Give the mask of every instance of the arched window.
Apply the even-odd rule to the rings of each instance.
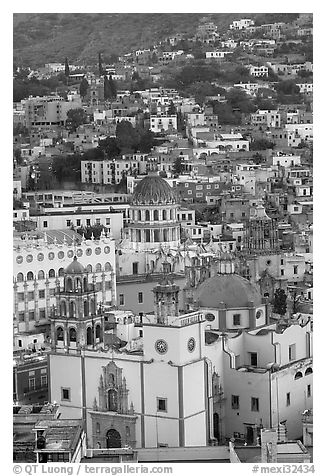
[[[61,267],[58,272],[59,277],[62,277],[64,274],[64,269],[65,268]]]
[[[43,270],[40,270],[38,273],[38,280],[41,280],[45,279],[45,274]]]
[[[150,214],[149,210],[146,210],[145,213],[145,221],[150,221]]]
[[[105,271],[112,271],[112,267],[110,263],[108,262],[105,263],[105,269],[104,267]]]
[[[309,375],[313,373],[313,371],[311,367],[308,367],[305,372],[305,376]]]
[[[89,327],[87,329],[87,345],[92,345],[93,343],[93,336],[92,329],[93,328]]]
[[[141,221],[142,217],[141,215],[141,211],[139,209],[138,214],[138,221]]]
[[[96,424],[96,433],[100,433],[100,425],[98,421]]]
[[[296,380],[302,378],[303,376],[304,375],[300,372],[297,372],[295,375],[294,379]]]
[[[69,317],[74,317],[75,315],[75,304],[72,300],[69,304]]]
[[[126,426],[126,437],[129,438],[130,436],[130,427],[128,426]]]
[[[31,271],[27,273],[27,281],[31,281],[35,278],[34,277],[33,271],[32,273]]]
[[[154,232],[154,242],[160,242],[160,231],[155,229]]]
[[[100,339],[101,341],[101,327],[98,323],[98,325],[96,325],[95,331],[96,335],[96,339]]]
[[[158,211],[159,210],[154,210],[154,221],[158,221],[159,220]]]
[[[64,301],[62,301],[60,307],[60,311],[62,316],[66,316],[67,310],[66,306],[66,302]]]
[[[93,299],[91,299],[90,304],[90,308],[91,314],[95,314],[95,300]]]
[[[49,278],[54,278],[55,276],[55,270],[54,269],[50,269],[49,272]]]
[[[63,329],[62,327],[58,327],[56,331],[56,335],[57,341],[63,341],[64,339],[64,334]]]
[[[92,272],[92,265],[90,264],[88,264],[86,268],[86,271],[90,273]]]
[[[83,282],[83,290],[85,293],[88,289],[88,282],[87,277],[84,277]]]
[[[69,341],[72,342],[76,342],[76,329],[72,327],[69,330]]]
[[[89,308],[88,301],[84,301],[84,315],[86,318],[89,314]]]
[[[102,269],[102,267],[100,263],[97,263],[95,268],[95,272],[100,272]]]
[[[164,242],[168,241],[168,231],[169,230],[165,229],[163,231],[163,240]]]
[[[167,219],[167,213],[165,209],[164,208],[162,215],[162,219],[165,220]]]
[[[150,230],[145,230],[145,242],[149,243],[150,241]]]
[[[22,282],[24,281],[24,277],[23,273],[18,273],[17,276],[17,282]]]
[[[72,280],[70,277],[66,279],[66,291],[72,291]]]

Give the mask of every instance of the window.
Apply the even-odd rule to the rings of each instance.
[[[140,263],[136,262],[133,262],[132,268],[133,270],[133,275],[138,275],[138,264]]]
[[[288,353],[289,361],[292,361],[296,359],[296,344],[293,344],[289,346]]]
[[[101,225],[101,219],[100,218],[96,218],[95,223],[97,225]]]
[[[239,409],[239,396],[235,395],[231,395],[231,408],[234,409]]]
[[[160,412],[167,412],[167,399],[165,398],[157,398],[157,411]]]
[[[312,394],[311,389],[311,385],[309,385],[311,384],[307,385],[307,397],[310,398]]]
[[[17,296],[18,302],[23,302],[24,300],[24,292],[20,292],[16,294],[18,295]]]
[[[39,290],[39,297],[40,299],[44,299],[45,297],[45,290]]]
[[[255,397],[252,397],[251,400],[251,411],[259,412],[259,399]]]
[[[110,225],[110,218],[106,218],[106,225]]]
[[[140,292],[138,294],[138,303],[143,303],[143,294],[144,293]]]
[[[302,373],[300,371],[296,373],[294,378],[295,380],[299,379],[303,377]]]
[[[35,388],[35,378],[29,378],[29,390],[34,390]]]
[[[281,269],[281,276],[284,276],[284,269]]]
[[[41,386],[43,386],[43,387],[47,386],[47,375],[42,375],[41,378]]]
[[[119,294],[119,305],[123,306],[125,303],[124,298],[124,294]]]
[[[90,226],[91,224],[91,220],[90,219],[86,219],[86,226]]]
[[[290,406],[291,401],[290,397],[290,393],[287,393],[286,396],[286,406]]]
[[[46,228],[48,227],[48,222],[47,221],[43,221],[43,227]]]
[[[61,400],[66,401],[70,401],[70,388],[61,388]]]
[[[279,264],[284,265],[284,259],[281,259],[281,263]]]
[[[66,221],[66,226],[69,227],[71,226],[71,221],[72,220],[68,219]]]
[[[24,322],[25,317],[25,313],[23,312],[19,312],[18,314],[18,318],[19,322]]]
[[[29,313],[29,321],[35,320],[34,319],[34,311],[29,311],[28,315]]]
[[[294,265],[293,268],[293,274],[296,275],[298,274],[298,265]]]
[[[256,367],[257,367],[258,360],[257,353],[255,352],[251,352],[253,353],[249,353],[249,357],[250,365]]]
[[[239,325],[240,325],[240,319],[241,315],[239,314],[234,314],[233,317],[233,324],[234,326]]]
[[[76,226],[81,226],[81,219],[77,219],[76,222]]]

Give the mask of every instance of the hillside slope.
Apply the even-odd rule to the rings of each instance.
[[[15,13],[13,17],[14,33],[13,38],[14,60],[16,64],[34,67],[40,66],[47,62],[63,62],[65,57],[69,57],[69,62],[88,63],[96,62],[99,50],[103,53],[104,60],[112,54],[124,54],[134,49],[148,47],[154,43],[178,32],[193,34],[198,25],[201,18],[206,17],[215,22],[221,32],[226,30],[231,22],[235,19],[250,15],[251,18],[266,17],[266,21],[270,21],[269,14],[246,14],[226,13],[216,14],[194,13],[166,13],[162,14],[146,13],[133,14],[110,13],[76,13],[72,14],[54,13]],[[272,14],[271,16],[281,18],[283,14]]]

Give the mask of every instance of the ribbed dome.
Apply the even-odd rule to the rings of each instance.
[[[150,175],[141,180],[136,187],[132,198],[131,205],[157,205],[174,204],[177,202],[176,195],[174,191],[166,181],[162,178],[158,176],[152,176]]]
[[[199,303],[199,307],[203,307],[216,309],[225,308],[221,304],[221,302],[225,303],[226,308],[233,308],[238,309],[248,307],[248,302],[253,301],[255,307],[261,305],[261,296],[258,289],[246,279],[236,274],[229,274],[227,275],[217,275],[204,281],[196,290],[195,297]]]
[[[75,255],[73,260],[68,266],[65,270],[65,273],[70,274],[80,274],[85,273],[85,268],[77,261],[77,257]]]

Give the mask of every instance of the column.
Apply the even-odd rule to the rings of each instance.
[[[102,303],[104,304],[106,300],[106,296],[105,283],[105,274],[103,271],[102,276]]]
[[[34,281],[34,310],[35,314],[34,319],[35,317],[35,322],[39,322],[39,304],[38,287],[38,283],[36,279]]]
[[[50,303],[49,286],[49,282],[48,278],[46,278],[45,285],[45,304],[46,302],[45,309],[45,317],[48,318],[49,318],[51,314],[50,309]]]
[[[28,285],[26,279],[24,282],[23,288],[24,286],[24,319],[25,327],[24,331],[26,332],[29,331],[29,321],[28,302]]]
[[[18,330],[19,328],[19,324],[18,309],[18,305],[17,290],[18,286],[16,281],[15,280],[13,288],[14,290],[14,317],[15,323],[17,327]]]

